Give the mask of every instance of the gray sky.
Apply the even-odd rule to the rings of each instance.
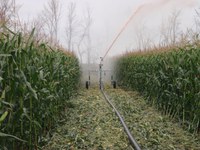
[[[133,49],[137,48],[136,35],[138,31],[144,26],[143,32],[145,32],[145,36],[149,36],[150,38],[155,39],[158,35],[162,21],[166,22],[167,19],[173,10],[181,10],[181,27],[184,31],[187,27],[192,27],[195,13],[195,9],[199,8],[200,4],[200,0],[71,0],[76,3],[77,7],[76,15],[81,19],[86,12],[86,8],[88,7],[91,9],[92,21],[93,19],[91,32],[92,42],[92,47],[97,57],[102,56],[106,53],[105,52],[111,43],[113,39],[119,31],[122,26],[132,14],[136,11],[138,7],[143,6],[138,13],[133,19],[111,50],[108,55],[110,56],[124,53],[126,50]],[[38,15],[43,9],[45,4],[47,4],[48,0],[16,0],[17,4],[21,5],[19,15],[22,20],[30,20]],[[59,34],[59,39],[64,46],[65,42],[64,28],[66,21],[66,12],[67,6],[70,0],[60,0],[62,7],[61,24]]]

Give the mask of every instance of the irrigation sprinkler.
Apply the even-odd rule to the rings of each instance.
[[[90,70],[89,73],[89,78],[88,76],[89,82],[89,87],[90,85]]]
[[[99,87],[102,91],[103,89],[103,83],[102,78],[102,74],[103,70],[102,72],[103,62],[103,57],[100,57],[99,71],[100,75],[99,82]]]
[[[89,90],[90,82],[90,70],[88,70],[88,75],[89,73],[88,80],[88,82],[87,80],[85,86],[87,90],[88,88]]]
[[[108,84],[112,87],[113,87],[113,83],[114,79],[113,72],[112,74],[113,70],[111,69],[105,69],[104,62],[103,63],[103,59],[101,56],[100,60],[101,60],[99,64],[98,65],[96,64],[92,64],[89,69],[85,69],[85,71],[83,68],[83,73],[85,76],[83,77],[84,81],[84,86],[86,89],[90,89],[91,88],[96,86],[94,85],[98,85],[99,89],[103,89],[105,87],[105,83],[107,86]],[[110,83],[112,84],[109,84]]]

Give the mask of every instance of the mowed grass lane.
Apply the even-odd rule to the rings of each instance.
[[[79,94],[79,96],[71,100],[69,104],[70,108],[66,108],[66,113],[63,125],[57,128],[54,133],[51,139],[45,147],[42,148],[45,150],[52,150],[69,149],[74,150],[78,149],[83,150],[91,150],[89,149],[96,150],[107,149],[114,150],[112,149],[119,150],[128,150],[132,149],[129,144],[126,134],[125,134],[121,125],[118,119],[115,114],[104,99],[101,93],[98,89],[91,89],[89,90],[82,90]]]
[[[145,102],[144,97],[140,96],[138,92],[129,91],[125,91],[121,89],[109,89],[111,90],[106,90],[111,100],[114,104],[123,117],[124,119],[139,145],[141,145],[141,148],[147,150],[200,150],[200,138],[198,135],[194,135],[184,130],[180,124],[175,120],[170,119],[169,116],[163,115],[154,108],[156,107],[150,107],[150,105]]]

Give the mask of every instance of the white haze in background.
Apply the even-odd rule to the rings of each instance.
[[[116,35],[127,20],[137,9],[138,7],[142,7],[137,13],[137,14],[130,23],[127,28],[122,34],[108,54],[110,56],[121,54],[126,52],[126,50],[132,50],[137,48],[136,35],[141,30],[141,26],[145,27],[143,30],[144,34],[150,38],[156,43],[159,34],[162,21],[167,22],[166,20],[173,10],[181,10],[181,28],[184,30],[193,26],[193,24],[195,13],[195,9],[199,8],[200,4],[200,0],[74,0],[71,2],[75,2],[77,6],[77,11],[76,13],[77,17],[82,18],[88,6],[91,10],[92,21],[91,36],[92,42],[93,60],[99,62],[99,57],[104,55],[107,49]],[[17,4],[21,4],[19,15],[22,19],[26,21],[36,17],[43,9],[44,4],[47,4],[48,0],[16,0]],[[67,6],[70,1],[68,0],[60,0],[60,3],[62,3],[62,12],[59,33],[59,39],[62,45],[66,46],[65,30]]]

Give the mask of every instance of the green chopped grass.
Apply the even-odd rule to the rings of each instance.
[[[58,150],[62,149],[77,150],[129,150],[133,149],[130,145],[126,135],[119,121],[114,112],[107,103],[98,89],[92,89],[88,90],[82,90],[77,98],[72,99],[70,102],[73,108],[66,108],[64,122],[57,128],[55,130],[50,141],[41,149],[48,150]],[[174,149],[181,150],[199,150],[200,146],[200,139],[192,134],[184,130],[176,123],[172,121],[166,116],[160,114],[154,107],[150,107],[140,95],[136,92],[126,91],[119,89],[112,90],[108,88],[107,92],[111,100],[122,115],[129,129],[142,149],[149,150],[170,150]]]
[[[129,143],[121,125],[114,113],[109,106],[98,89],[91,90],[87,91],[83,90],[77,98],[70,100],[74,107],[73,109],[69,108],[66,109],[66,113],[65,117],[66,121],[62,126],[58,127],[53,135],[51,141],[42,149],[47,150],[51,150],[70,149],[77,150],[75,149],[99,150],[104,149],[111,150],[115,149],[116,150],[128,150],[132,149]]]
[[[126,91],[119,89],[115,90],[108,90],[107,92],[110,97],[112,101],[124,118],[133,135],[141,146],[142,149],[157,150],[170,150],[174,149],[181,150],[200,150],[200,138],[184,130],[179,124],[172,120],[167,116],[161,115],[154,107],[150,107],[145,101],[139,94],[138,92]]]

